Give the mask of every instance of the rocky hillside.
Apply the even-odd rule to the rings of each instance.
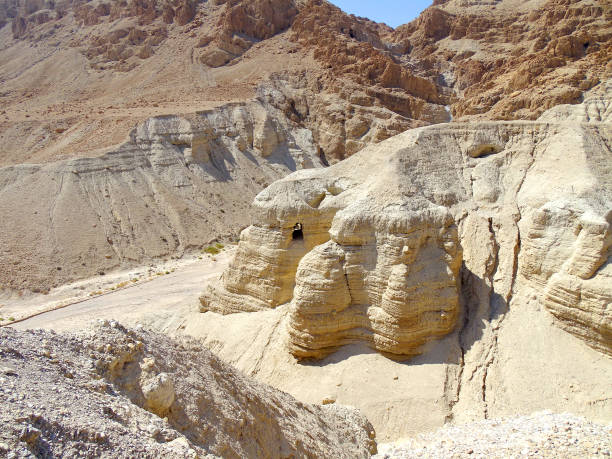
[[[573,0],[511,0],[493,1],[438,0],[416,20],[394,31],[394,38],[408,41],[413,46],[410,55],[426,75],[441,80],[441,84],[453,88],[452,113],[456,119],[474,118],[487,119],[535,119],[548,109],[558,104],[575,104],[581,101],[583,92],[596,86],[612,75],[612,7],[608,2]]]
[[[254,202],[254,224],[243,232],[235,257],[218,282],[211,282],[201,299],[202,319],[187,330],[203,338],[223,358],[265,381],[312,401],[330,392],[339,402],[361,407],[381,436],[399,438],[446,424],[532,413],[537,410],[567,411],[608,422],[611,410],[609,380],[612,373],[611,283],[612,237],[611,102],[608,94],[590,94],[583,104],[554,107],[535,121],[449,123],[412,130],[370,147],[329,168],[300,171],[278,181],[259,194]],[[311,388],[321,380],[322,390]]]
[[[611,6],[592,1],[437,1],[414,22],[395,29],[347,14],[324,0],[218,1],[167,0],[83,1],[3,0],[0,4],[0,162],[0,193],[4,218],[0,224],[0,262],[9,268],[0,272],[0,287],[46,291],[55,285],[131,263],[141,263],[153,258],[178,256],[215,238],[232,236],[251,222],[247,203],[270,182],[298,169],[332,164],[410,128],[468,118],[505,119],[533,119],[555,104],[578,102],[589,88],[597,89],[610,74]],[[187,140],[146,140],[135,145],[133,133],[172,116],[180,126],[180,137],[193,137],[193,128],[210,146],[212,162]],[[236,104],[245,104],[247,115],[234,116]],[[270,145],[254,145],[255,137]]]
[[[289,347],[294,356],[321,358],[345,344],[364,341],[377,350],[401,359],[419,354],[426,343],[463,326],[462,341],[481,334],[478,318],[500,322],[517,297],[533,296],[557,318],[559,325],[604,353],[612,354],[612,323],[609,306],[612,297],[610,263],[612,255],[612,171],[610,167],[610,93],[602,98],[596,95],[567,112],[553,110],[537,122],[454,123],[412,130],[368,149],[330,168],[297,172],[275,183],[258,195],[255,201],[255,224],[243,232],[235,260],[223,276],[222,283],[202,297],[202,309],[225,313],[266,310],[290,302]],[[590,112],[589,122],[575,121]]]
[[[345,14],[324,0],[226,1],[163,0],[110,2],[38,1],[0,3],[0,11],[6,24],[2,31],[0,78],[3,84],[4,140],[11,155],[2,162],[22,162],[28,158],[44,161],[59,155],[82,155],[120,139],[138,119],[154,114],[182,112],[252,97],[254,85],[272,84],[288,96],[282,104],[287,116],[313,130],[316,141],[331,163],[413,126],[450,120],[446,104],[455,118],[477,115],[491,119],[534,119],[553,105],[578,102],[583,91],[588,90],[610,75],[612,7],[592,0],[506,1],[437,1],[415,21],[397,29]],[[26,135],[29,141],[10,144]],[[93,130],[96,141],[87,140]]]
[[[0,77],[4,87],[2,95],[4,122],[2,132],[7,147],[3,164],[86,154],[119,141],[138,120],[154,114],[181,113],[217,106],[222,102],[250,99],[257,85],[271,84],[287,93],[287,100],[281,104],[288,117],[311,128],[330,163],[356,151],[371,141],[378,141],[425,122],[441,122],[449,119],[443,105],[445,99],[432,81],[418,77],[395,61],[381,35],[392,29],[366,20],[350,17],[326,2],[295,2],[291,0],[249,2],[225,1],[171,3],[167,2],[57,3],[18,9],[17,16],[1,30]],[[325,48],[312,38],[322,34],[331,39],[322,41],[330,48]],[[343,65],[329,69],[330,62]]]
[[[251,200],[262,188],[295,170],[323,166],[311,132],[288,122],[282,114],[267,104],[256,102],[235,104],[185,117],[163,116],[148,119],[131,132],[129,141],[99,157],[74,159],[39,165],[19,165],[0,168],[0,245],[0,259],[5,267],[0,277],[0,284],[11,290],[28,290],[45,292],[58,285],[80,277],[102,274],[113,268],[139,264],[158,258],[177,257],[219,239],[234,239],[249,220]],[[15,228],[28,229],[17,232]]]
[[[372,426],[356,410],[335,406],[316,406],[303,404],[284,393],[248,379],[201,347],[196,340],[175,340],[140,329],[126,329],[115,322],[105,323],[86,333],[63,335],[42,331],[20,332],[5,328],[0,329],[0,377],[3,408],[0,413],[0,453],[4,457],[102,457],[163,457],[182,458],[309,457],[366,458],[377,451]]]

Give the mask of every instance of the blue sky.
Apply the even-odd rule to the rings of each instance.
[[[393,27],[395,27],[409,22],[415,18],[426,8],[432,4],[432,0],[330,0],[330,2],[336,5],[348,13],[368,18],[377,22],[383,22]]]

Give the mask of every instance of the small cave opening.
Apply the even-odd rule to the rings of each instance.
[[[586,51],[588,48],[590,44],[588,41],[584,43],[583,46],[584,50]]]
[[[295,240],[303,240],[303,228],[301,223],[296,223],[293,228],[292,239]]]

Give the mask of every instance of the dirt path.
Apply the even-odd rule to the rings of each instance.
[[[75,304],[49,311],[11,325],[18,329],[46,328],[58,331],[73,330],[86,327],[94,320],[104,319],[121,321],[126,324],[144,323],[167,332],[177,331],[184,323],[189,315],[198,312],[198,298],[204,288],[205,282],[216,278],[223,270],[231,257],[231,250],[212,258],[208,257],[198,260],[190,260],[177,266],[173,272],[155,277],[151,280],[89,299],[81,300]],[[32,303],[31,299],[23,302]]]

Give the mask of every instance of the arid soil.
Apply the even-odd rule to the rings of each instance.
[[[460,404],[450,402],[455,396],[455,388],[449,383],[458,368],[456,333],[431,348],[425,356],[401,364],[359,345],[348,346],[318,363],[299,362],[286,351],[287,308],[258,313],[247,313],[222,316],[213,313],[199,314],[198,295],[207,284],[214,284],[234,253],[230,251],[214,260],[199,260],[183,266],[175,265],[175,271],[144,284],[117,291],[15,324],[15,329],[46,328],[62,333],[92,327],[99,319],[120,321],[132,327],[142,325],[173,336],[186,335],[201,339],[206,347],[250,376],[287,392],[303,402],[319,404],[326,400],[359,408],[374,425],[379,443],[395,441],[439,428],[450,420],[459,425],[482,419],[481,405],[471,400],[480,397],[482,389],[478,380],[466,383]],[[501,327],[485,393],[488,400],[488,416],[495,418],[528,414],[547,409],[559,413],[569,411],[602,422],[609,422],[609,380],[612,376],[609,358],[593,350],[556,326],[550,314],[527,301],[522,307],[510,312]],[[15,312],[31,310],[32,300],[21,305],[15,300],[5,306]],[[96,283],[87,289],[104,288]],[[483,363],[474,361],[474,368]]]
[[[437,0],[414,21],[396,29],[348,14],[324,0],[0,0],[0,456],[17,457],[358,457],[383,457],[610,457],[612,409],[612,263],[612,4],[595,0]]]
[[[354,410],[334,406],[326,407],[305,405],[284,393],[248,379],[204,349],[199,341],[183,339],[175,340],[141,329],[127,329],[115,322],[102,322],[92,330],[79,334],[59,334],[43,331],[20,332],[9,328],[0,329],[0,377],[3,408],[0,412],[0,453],[5,457],[131,457],[214,457],[233,458],[256,457],[285,457],[290,454],[313,458],[325,457],[366,458],[376,451],[374,431],[366,419]]]

